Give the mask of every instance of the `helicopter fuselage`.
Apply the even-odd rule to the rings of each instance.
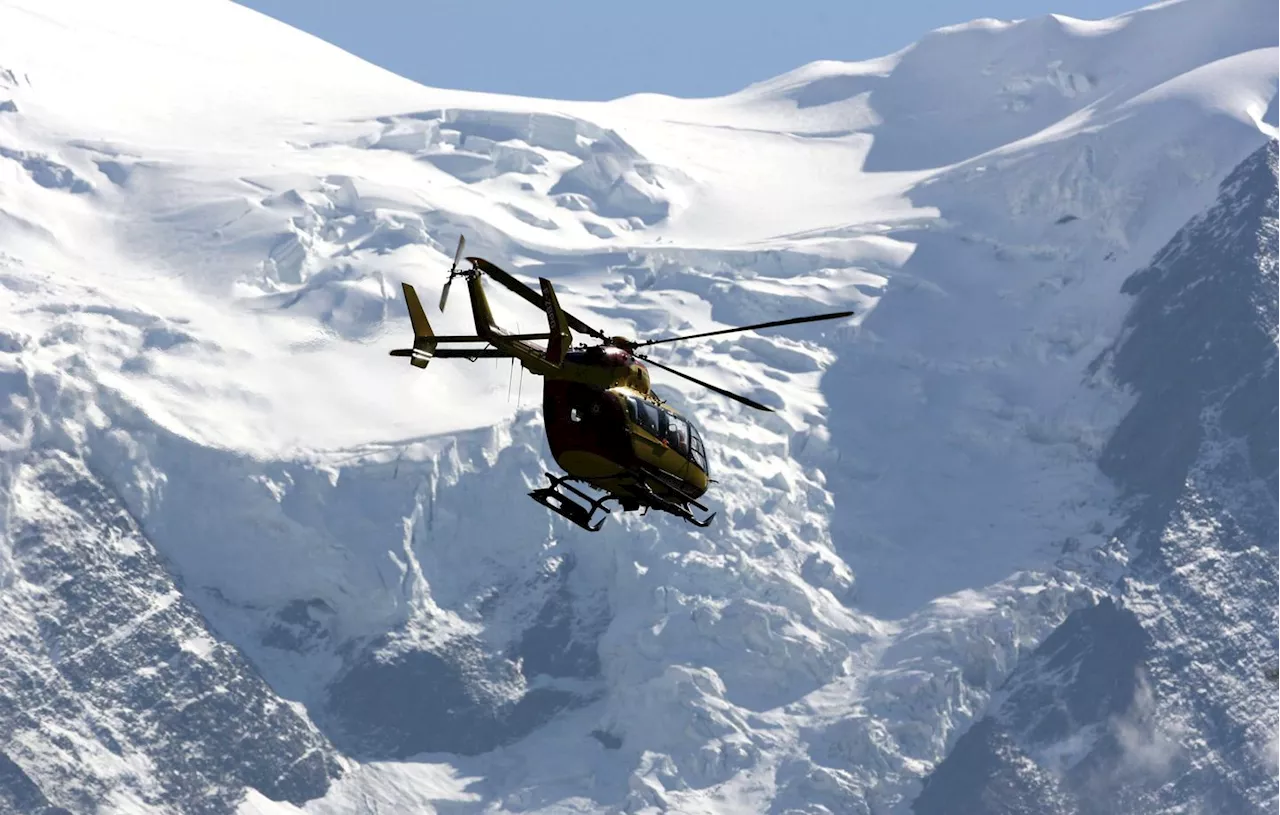
[[[559,466],[571,477],[580,479],[604,491],[641,500],[650,490],[669,500],[696,499],[706,492],[709,480],[705,446],[697,427],[647,393],[623,386],[602,389],[572,381],[548,378],[544,385],[544,415],[548,445]]]
[[[544,305],[548,320],[548,335],[508,335],[494,324],[479,274],[467,280],[477,335],[517,359],[526,370],[544,377],[544,418],[548,443],[554,458],[570,479],[580,480],[616,497],[625,507],[648,506],[652,497],[681,504],[705,494],[709,481],[705,447],[697,429],[676,412],[664,406],[652,391],[648,370],[628,349],[611,343],[574,349],[567,348],[571,337],[551,286],[544,288]],[[527,341],[536,337],[548,340],[545,350]]]

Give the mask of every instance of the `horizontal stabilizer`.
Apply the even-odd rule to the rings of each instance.
[[[472,349],[453,348],[449,349],[437,349],[429,353],[414,347],[413,349],[395,349],[389,352],[391,356],[404,357],[411,357],[411,363],[419,367],[424,367],[429,359],[467,359],[472,360],[482,358],[514,358],[515,355],[501,350],[492,348]],[[422,364],[418,365],[417,360],[421,360]]]
[[[436,343],[480,342],[489,344],[493,339],[474,335],[434,335],[431,339]],[[504,340],[548,340],[552,335],[545,333],[531,333],[529,334],[497,334]]]

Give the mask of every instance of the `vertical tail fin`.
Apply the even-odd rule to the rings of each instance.
[[[572,335],[551,283],[545,278],[539,278],[542,293],[551,336],[547,343],[546,355],[547,361],[556,366],[561,364],[572,342]]]
[[[410,362],[414,367],[425,368],[436,349],[437,343],[434,339],[434,333],[428,321],[419,299],[413,287],[406,283],[402,283],[406,303],[415,337],[412,352],[410,356]]]

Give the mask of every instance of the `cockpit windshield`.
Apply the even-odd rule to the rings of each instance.
[[[690,438],[690,457],[696,465],[706,474],[710,477],[710,472],[703,442],[695,425],[689,422]]]
[[[630,419],[655,437],[666,442],[669,447],[690,460],[705,473],[709,472],[704,444],[696,427],[681,416],[647,401],[634,396],[625,396],[627,410]]]

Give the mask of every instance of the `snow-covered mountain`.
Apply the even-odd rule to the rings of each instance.
[[[594,812],[944,813],[1273,811],[1277,803],[1276,690],[1263,671],[1277,653],[1276,181],[1277,7],[1261,0],[1169,1],[1109,20],[973,21],[870,63],[815,63],[721,99],[644,96],[582,104],[422,88],[226,0],[0,0],[0,786],[0,812]],[[851,320],[674,345],[659,358],[778,408],[766,416],[659,374],[656,387],[703,427],[720,515],[707,531],[657,516],[616,516],[595,536],[564,524],[523,495],[549,468],[534,381],[482,361],[413,369],[388,355],[410,332],[397,282],[410,281],[433,301],[460,232],[474,251],[526,277],[551,277],[566,307],[606,329],[642,338],[849,306]],[[493,291],[495,317],[514,328],[542,323],[536,309]],[[466,330],[468,315],[458,306],[435,318],[440,331]]]

